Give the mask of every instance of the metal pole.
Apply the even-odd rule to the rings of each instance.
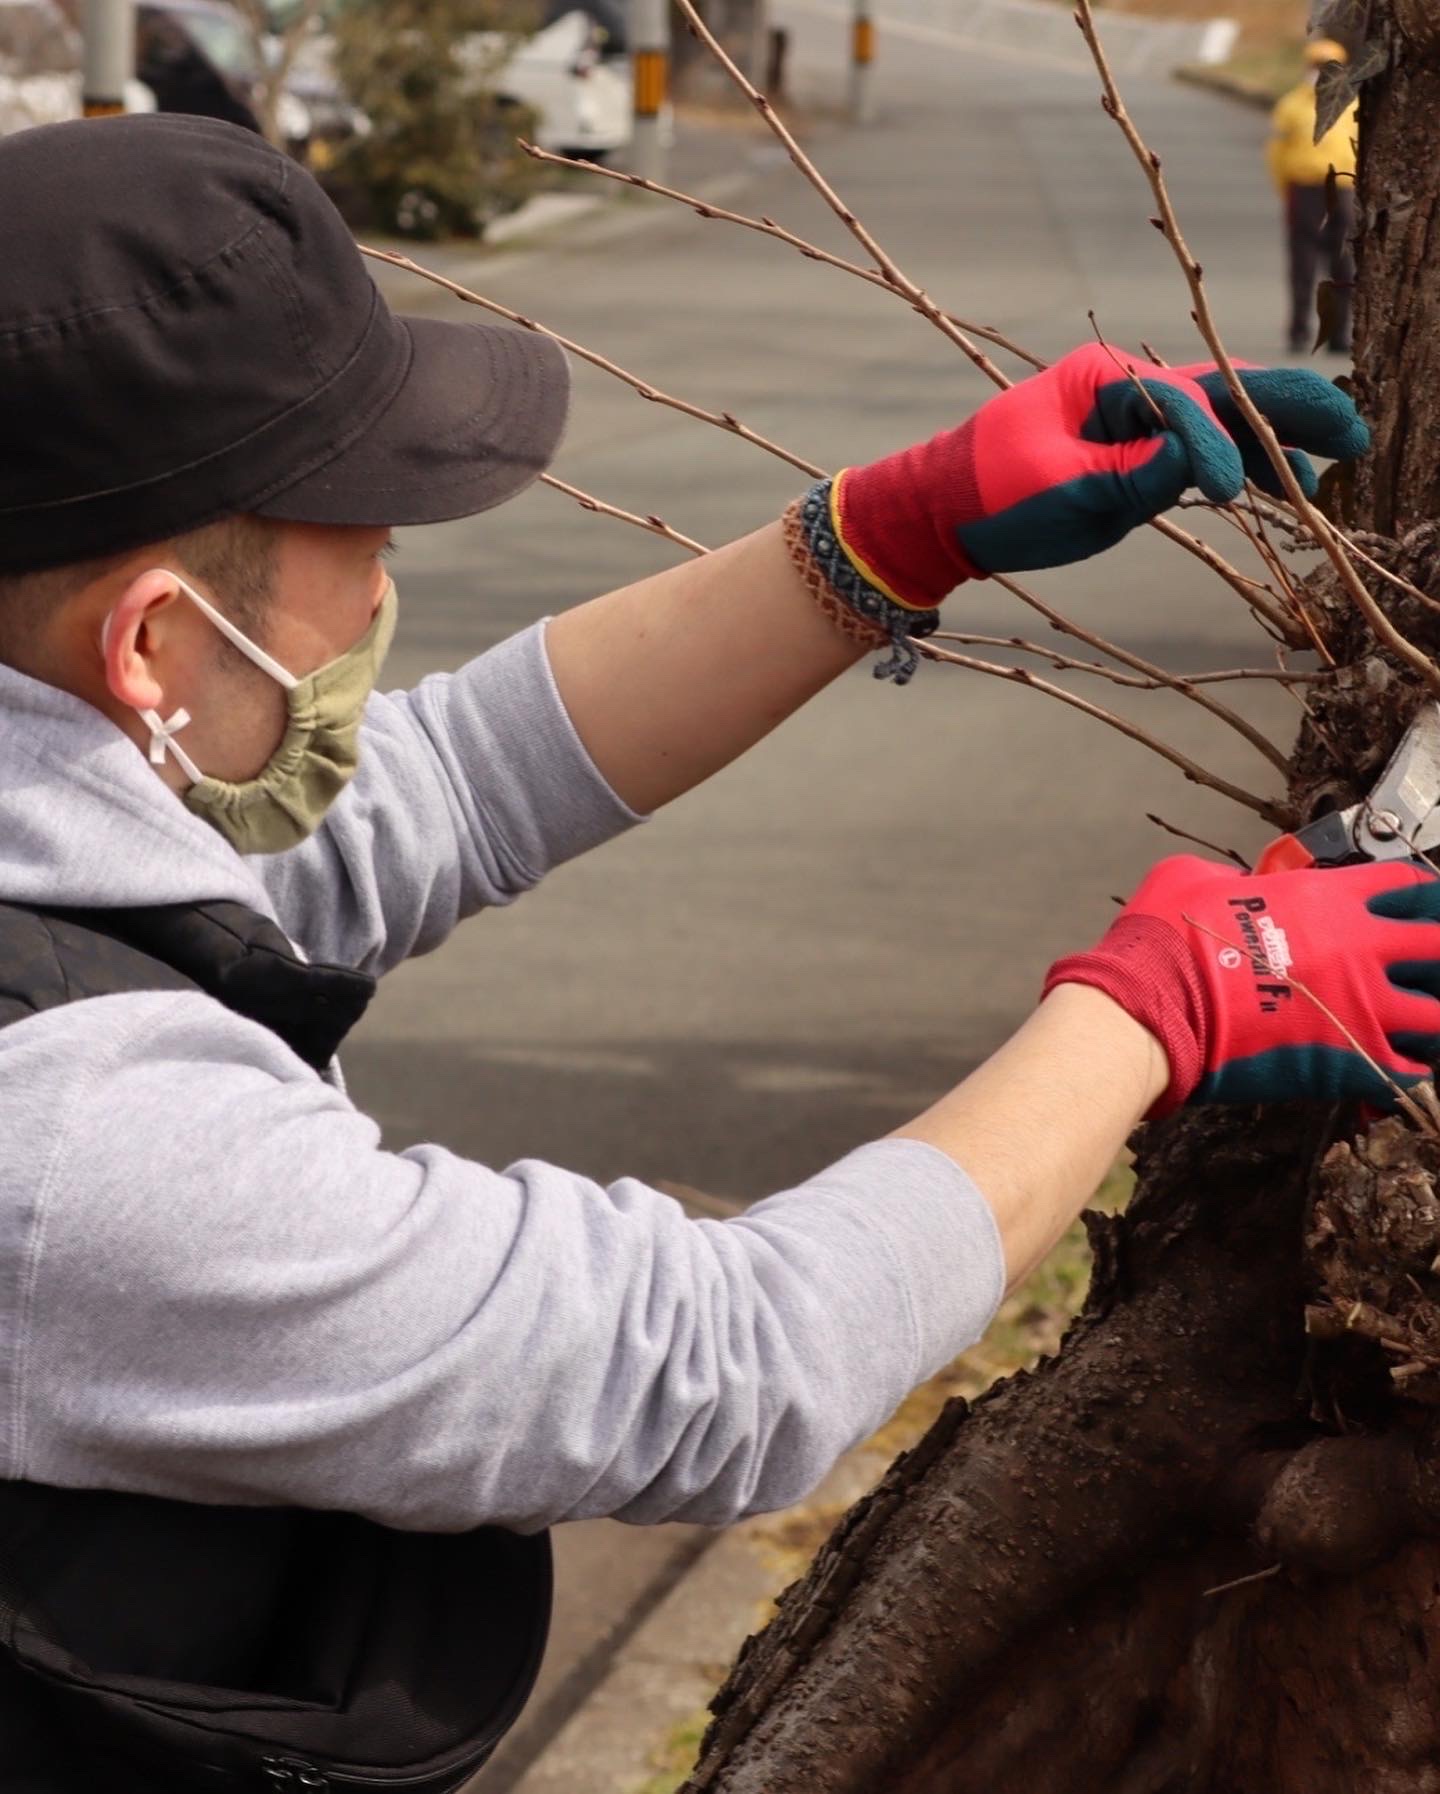
[[[768,0],[752,0],[748,40],[747,67],[746,71],[757,88],[764,93],[769,61],[769,33]]]
[[[875,30],[870,8],[870,0],[853,0],[851,27],[851,56],[849,94],[849,111],[852,121],[858,124],[867,124],[873,121],[873,100],[871,92],[871,80],[875,46]]]
[[[135,20],[133,0],[84,0],[82,14],[83,52],[83,112],[86,117],[103,117],[125,112],[125,87],[133,77],[135,57]]]
[[[631,171],[649,180],[665,180],[666,151],[663,136],[663,115],[668,95],[670,55],[669,0],[628,0],[634,92],[634,114],[630,161]]]

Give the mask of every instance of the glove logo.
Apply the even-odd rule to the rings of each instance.
[[[1275,922],[1263,897],[1229,898],[1228,905],[1234,915],[1244,943],[1245,952],[1256,978],[1256,992],[1261,1013],[1277,1013],[1281,1002],[1290,999],[1292,992],[1289,984],[1280,981],[1293,962],[1286,933]]]

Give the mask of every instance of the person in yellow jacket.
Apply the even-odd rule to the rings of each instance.
[[[1327,346],[1334,353],[1349,353],[1354,267],[1349,244],[1353,231],[1358,107],[1353,102],[1331,129],[1316,141],[1317,104],[1316,83],[1321,67],[1330,62],[1348,60],[1345,48],[1334,40],[1320,39],[1305,45],[1306,76],[1275,104],[1268,153],[1271,174],[1284,200],[1290,288],[1289,347],[1295,353],[1308,348],[1314,333],[1313,308],[1317,278],[1322,264],[1336,291]]]

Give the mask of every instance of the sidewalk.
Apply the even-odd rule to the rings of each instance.
[[[707,1704],[747,1636],[765,1624],[777,1596],[800,1574],[836,1519],[882,1475],[894,1453],[893,1444],[868,1441],[844,1457],[809,1502],[798,1508],[746,1522],[725,1530],[614,1657],[607,1674],[513,1789],[513,1794],[668,1794],[692,1760],[707,1719]],[[474,1794],[489,1794],[483,1774],[474,1785]]]

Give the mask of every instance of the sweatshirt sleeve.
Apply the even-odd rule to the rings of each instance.
[[[608,786],[578,737],[557,689],[539,623],[473,660],[455,674],[433,674],[412,691],[372,696],[363,724],[359,770],[315,837],[288,853],[254,860],[283,927],[310,957],[379,974],[442,943],[462,919],[485,907],[506,904],[539,882],[547,871],[641,821]]]
[[[633,1178],[603,1186],[537,1159],[495,1171],[432,1146],[386,1153],[374,1125],[264,1033],[195,996],[102,998],[110,1041],[60,1103],[53,1082],[77,1062],[76,1005],[12,1034],[7,1088],[38,1093],[32,1112],[6,1105],[16,1146],[35,1155],[37,1200],[13,1218],[16,1285],[26,1291],[6,1476],[215,1502],[342,1507],[403,1528],[447,1531],[492,1521],[523,1529],[589,1516],[722,1523],[804,1497],[844,1449],[883,1422],[911,1387],[981,1335],[1002,1294],[1004,1257],[982,1194],[949,1158],[917,1141],[876,1142],[731,1221],[691,1220],[674,1201]]]

